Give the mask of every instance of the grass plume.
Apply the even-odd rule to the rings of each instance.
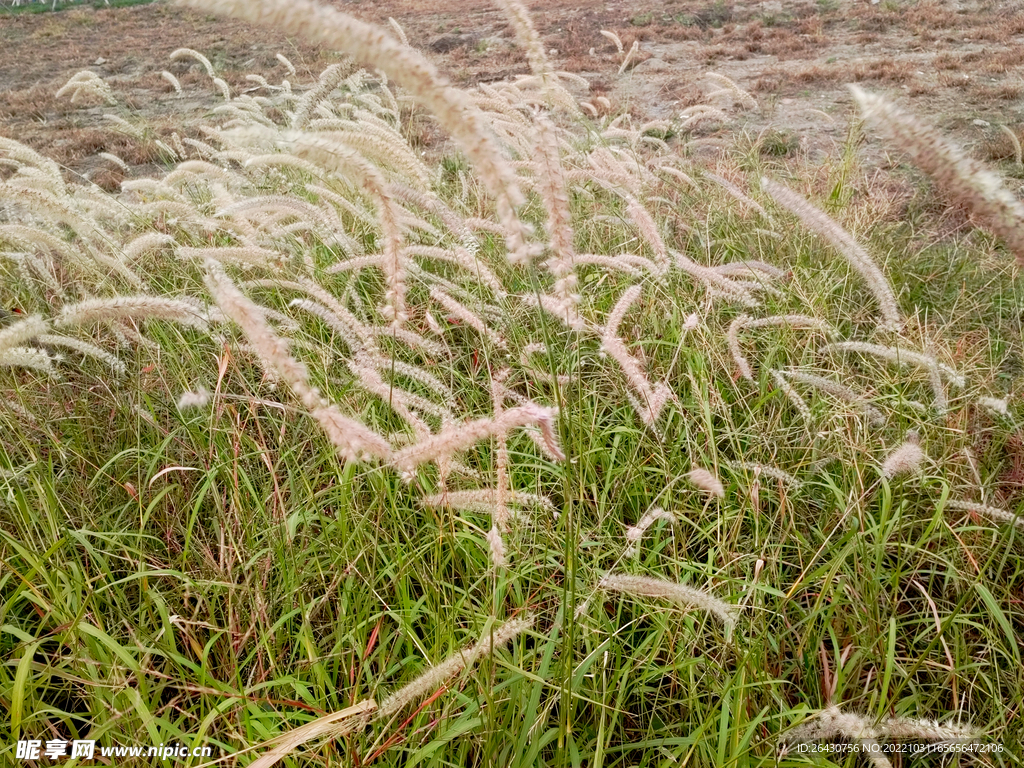
[[[850,90],[861,111],[861,117],[870,128],[896,149],[906,154],[911,162],[931,177],[938,190],[950,203],[962,205],[983,225],[1003,240],[1020,263],[1024,263],[1024,205],[1005,187],[996,175],[971,158],[926,123],[897,107],[879,95],[869,93],[852,84]]]
[[[383,700],[378,708],[376,716],[379,720],[390,718],[415,701],[429,694],[466,668],[472,666],[482,657],[506,645],[513,639],[532,626],[534,620],[528,617],[510,620],[486,634],[475,644],[450,656],[442,662],[429,668],[412,681]]]
[[[725,602],[705,592],[674,582],[657,578],[619,574],[609,574],[601,579],[599,586],[604,590],[621,592],[626,594],[659,598],[685,606],[695,606],[710,613],[720,620],[726,629],[727,637],[731,635],[739,616],[739,610],[737,606]]]

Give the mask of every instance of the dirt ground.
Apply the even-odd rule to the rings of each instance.
[[[1012,158],[1013,147],[1000,125],[1024,136],[1024,3],[989,0],[798,0],[726,3],[719,0],[526,0],[557,66],[591,80],[591,98],[603,97],[645,119],[672,118],[689,105],[722,101],[707,73],[724,74],[753,96],[757,103],[725,98],[743,129],[815,152],[829,152],[847,135],[851,105],[844,84],[852,81],[883,91],[964,141],[983,159]],[[109,151],[140,167],[158,159],[153,142],[115,132],[101,114],[110,108],[54,96],[74,73],[88,68],[109,82],[118,101],[115,112],[133,124],[145,123],[153,136],[165,137],[221,100],[202,69],[193,60],[169,61],[171,51],[184,45],[205,53],[235,93],[254,86],[244,75],[257,72],[272,80],[290,76],[274,55],[281,52],[296,65],[298,83],[308,82],[338,56],[267,31],[179,9],[162,2],[115,9],[82,8],[53,13],[0,15],[0,134],[20,139],[66,165],[71,172],[95,171],[97,152]],[[365,20],[381,23],[397,18],[413,44],[424,50],[458,84],[495,80],[526,72],[525,60],[500,12],[487,0],[334,0],[334,5]],[[614,31],[627,49],[637,40],[638,52],[620,74],[622,56],[600,30]],[[166,69],[180,78],[185,93],[179,98],[160,73]]]

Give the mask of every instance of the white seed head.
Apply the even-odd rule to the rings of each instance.
[[[712,473],[706,469],[697,467],[691,470],[687,475],[688,479],[699,489],[719,498],[724,498],[725,494],[724,487],[718,478]]]

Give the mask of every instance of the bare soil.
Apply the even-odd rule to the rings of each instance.
[[[768,2],[585,0],[527,0],[557,67],[581,74],[592,82],[591,99],[603,96],[642,119],[673,118],[687,106],[708,101],[727,108],[754,137],[769,134],[783,152],[795,147],[812,154],[832,151],[849,129],[850,102],[844,83],[857,82],[889,94],[975,148],[980,157],[997,160],[1012,157],[1013,145],[998,127],[1004,125],[1023,136],[1024,2],[987,0],[855,0],[792,0]],[[254,86],[244,75],[259,72],[272,80],[289,76],[274,54],[283,53],[296,65],[298,82],[309,82],[338,55],[262,29],[198,14],[160,2],[117,9],[77,9],[54,13],[0,15],[0,134],[23,141],[60,161],[73,172],[97,172],[97,152],[114,152],[132,165],[143,166],[160,159],[153,142],[119,133],[101,115],[110,108],[53,95],[76,71],[91,69],[110,83],[120,103],[114,110],[132,124],[145,123],[154,138],[187,133],[188,118],[212,109],[221,99],[200,66],[190,60],[170,62],[169,53],[183,45],[204,52],[236,93]],[[487,0],[334,0],[336,6],[362,19],[385,24],[390,16],[400,21],[411,43],[421,48],[458,84],[495,80],[527,72],[525,60],[500,12]],[[709,94],[722,87],[706,80],[708,71],[725,75],[754,97],[757,106],[744,108],[738,100]],[[603,29],[617,33],[627,50],[637,40],[640,52],[620,74],[621,57],[613,43],[598,33]],[[174,72],[185,89],[179,98],[160,72]]]

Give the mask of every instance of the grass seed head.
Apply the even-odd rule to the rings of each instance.
[[[1002,183],[998,176],[967,155],[963,151],[921,120],[897,107],[879,95],[869,93],[854,85],[849,85],[850,90],[861,111],[861,115],[866,124],[891,145],[906,154],[914,164],[931,178],[940,193],[951,203],[963,205],[987,228],[1003,240],[1020,263],[1024,264],[1024,205]]]
[[[724,498],[725,492],[723,485],[715,475],[706,469],[697,467],[691,470],[687,475],[688,479],[698,488],[703,491],[719,498]]]
[[[908,440],[888,455],[883,464],[881,470],[884,477],[890,479],[918,472],[926,456],[916,441]]]

